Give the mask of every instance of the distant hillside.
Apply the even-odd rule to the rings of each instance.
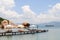
[[[6,20],[8,20],[0,17],[0,23],[1,25],[1,21]]]
[[[44,23],[38,25],[41,27],[60,27],[60,22],[50,22],[48,23]]]

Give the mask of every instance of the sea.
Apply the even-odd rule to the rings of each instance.
[[[42,29],[43,30],[44,29],[49,31],[47,32],[40,33],[32,34],[21,35],[17,35],[7,36],[0,36],[0,40],[60,40],[60,27],[40,27],[37,29]]]

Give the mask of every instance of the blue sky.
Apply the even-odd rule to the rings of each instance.
[[[45,23],[49,22],[56,21],[60,22],[60,0],[0,0],[0,17],[2,17],[9,20],[13,21],[15,23],[21,23],[26,21],[30,23],[35,23],[33,24],[38,23]]]
[[[37,14],[41,12],[46,11],[51,7],[48,6],[52,6],[56,4],[56,3],[60,3],[60,0],[15,0],[16,4],[16,7],[14,9],[17,11],[21,13],[22,11],[21,7],[25,5],[30,5],[31,10],[32,10],[37,13]]]

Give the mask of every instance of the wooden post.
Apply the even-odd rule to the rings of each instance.
[[[37,28],[38,30],[38,26],[37,24]]]

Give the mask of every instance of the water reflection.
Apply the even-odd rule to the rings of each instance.
[[[0,36],[0,40],[12,40],[12,36]]]
[[[36,40],[36,36],[33,34],[29,34],[31,35],[22,35],[14,36],[13,35],[12,40]]]

